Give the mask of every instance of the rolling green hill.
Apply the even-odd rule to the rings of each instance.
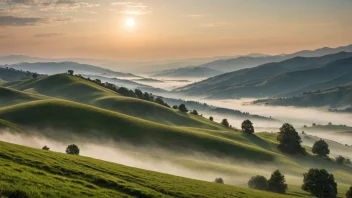
[[[108,139],[120,142],[124,142],[139,146],[155,146],[166,149],[180,152],[195,151],[206,153],[212,153],[221,156],[226,156],[234,158],[248,158],[256,160],[264,160],[271,161],[275,159],[275,154],[265,150],[241,143],[241,142],[223,138],[214,134],[198,132],[197,128],[191,129],[167,126],[150,122],[129,116],[98,108],[62,100],[47,100],[43,101],[36,101],[7,107],[0,109],[0,118],[20,127],[38,131],[49,138],[65,140],[70,139],[87,139],[85,140],[93,139],[103,141]],[[62,131],[58,134],[51,131],[53,130]]]
[[[121,96],[115,92],[87,80],[74,76],[63,74],[59,74],[50,76],[22,81],[18,81],[17,83],[5,83],[3,86],[23,91],[38,93],[44,95],[77,102],[95,106],[132,116],[151,121],[164,124],[177,126],[200,127],[211,129],[221,129],[221,126],[201,117],[183,113],[177,110],[160,105],[159,104],[135,98]]]
[[[286,198],[294,196],[276,194],[262,191],[258,191],[250,189],[195,180],[129,167],[85,157],[68,155],[49,151],[45,151],[7,143],[0,142],[0,195],[8,195],[17,190],[21,190],[27,193],[31,197],[147,197],[178,197],[183,198],[200,197],[204,198],[245,197],[268,197]]]
[[[48,99],[49,97],[44,96],[36,94],[27,93],[23,92],[8,88],[5,88],[0,86],[0,108],[2,107],[16,104],[38,100]]]

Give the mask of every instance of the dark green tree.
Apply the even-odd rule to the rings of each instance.
[[[241,127],[243,132],[250,134],[253,134],[254,133],[254,129],[253,124],[250,120],[245,120],[244,122],[243,120]]]
[[[346,198],[352,198],[352,185],[349,190],[348,190],[346,194]]]
[[[121,94],[123,96],[129,96],[130,94],[130,90],[125,87],[120,87],[117,89],[117,93]]]
[[[191,114],[195,115],[199,115],[198,114],[197,110],[193,110],[191,113]]]
[[[284,175],[283,176],[279,170],[277,170],[273,172],[269,180],[268,181],[268,190],[273,192],[280,193],[285,193],[287,189],[287,186],[286,181]]]
[[[187,113],[188,111],[188,110],[185,105],[186,104],[182,104],[180,105],[179,105],[178,109],[182,112]]]
[[[301,145],[301,139],[297,132],[293,126],[287,123],[285,123],[280,129],[279,135],[277,137],[278,142],[279,140],[279,144],[278,148],[283,151],[289,153],[293,154],[296,153],[300,153],[305,154],[305,150]]]
[[[34,79],[38,77],[39,75],[36,73],[32,73],[32,78],[34,78]]]
[[[67,73],[71,75],[75,74],[74,73],[74,71],[72,70],[68,70],[68,72]]]
[[[215,181],[215,183],[224,184],[224,180],[220,177],[221,178],[216,178]]]
[[[161,97],[157,97],[155,100],[155,102],[159,104],[164,105],[165,103]]]
[[[321,157],[327,157],[327,156],[330,152],[328,144],[323,140],[322,139],[318,141],[313,145],[312,151],[315,155],[316,154]]]
[[[336,162],[336,163],[341,164],[343,164],[345,160],[346,159],[342,156],[338,156],[335,158]]]
[[[136,88],[134,92],[137,97],[137,98],[142,99],[143,99],[143,92],[141,90],[137,89]]]
[[[262,190],[267,190],[268,186],[268,182],[266,178],[263,176],[258,175],[256,176],[251,177],[251,178],[248,182],[248,187],[255,189]]]
[[[73,144],[71,145],[69,145],[66,149],[66,153],[69,154],[75,155],[79,155],[80,150],[77,145]]]
[[[225,127],[229,127],[229,123],[227,119],[223,119],[221,122],[221,124],[225,126]]]
[[[213,121],[214,119],[211,115],[209,118],[210,121]]]
[[[308,172],[303,174],[304,177],[303,182],[302,189],[305,191],[309,192],[315,196],[321,198],[336,198],[337,194],[337,185],[332,174],[330,174],[324,169],[310,169]]]
[[[178,109],[178,107],[179,106],[175,105],[174,104],[173,109]]]
[[[49,147],[45,145],[45,146],[42,147],[42,150],[50,150],[50,148]]]

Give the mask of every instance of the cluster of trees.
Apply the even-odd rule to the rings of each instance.
[[[348,158],[346,158],[340,155],[339,157],[338,155],[335,159],[336,163],[341,164],[351,165],[352,164],[350,159]]]
[[[36,78],[40,76],[42,76],[35,72],[34,72],[19,70],[17,70],[13,68],[6,67],[4,68],[0,68],[0,73],[8,71],[15,72],[21,72],[24,76],[24,78]]]
[[[325,169],[309,169],[309,171],[303,174],[303,182],[302,187],[301,185],[302,190],[309,192],[313,195],[317,197],[324,198],[337,198],[337,183],[336,183],[333,175],[328,173]],[[260,175],[252,177],[248,182],[248,187],[259,190],[265,190],[277,193],[286,193],[288,188],[286,182],[285,177],[279,170],[275,170],[272,174],[269,180],[268,180],[263,176]],[[352,186],[349,191],[345,194],[347,198],[352,198]]]
[[[323,140],[322,139],[320,140],[315,142],[312,148],[312,153],[313,153],[320,157],[325,158],[329,158],[328,156],[330,153],[329,145]],[[335,158],[336,163],[341,164],[351,165],[352,164],[350,159],[348,158],[346,158],[340,155]]]
[[[149,101],[157,103],[166,107],[171,107],[166,103],[165,103],[163,99],[161,97],[157,97],[152,94],[153,93],[144,92],[144,93],[139,89],[131,90],[125,87],[119,87],[111,83],[105,82],[107,83],[102,83],[101,80],[97,79],[93,80],[89,78],[84,78],[84,77],[80,75],[76,75],[76,76],[94,83],[99,85],[103,87],[111,90],[119,94],[127,97],[131,97]],[[67,73],[70,75],[74,75],[74,71],[69,69]]]
[[[70,144],[72,145],[68,145],[65,151],[66,154],[79,155],[80,151],[80,150],[78,146],[74,144]],[[46,145],[42,147],[42,150],[50,150],[50,148]]]
[[[259,190],[266,190],[277,193],[285,193],[287,190],[287,186],[286,182],[285,177],[279,170],[277,170],[273,172],[269,180],[268,180],[263,176],[260,175],[254,176],[248,181],[248,186],[251,188]]]

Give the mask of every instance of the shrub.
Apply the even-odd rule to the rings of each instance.
[[[352,185],[349,190],[348,190],[346,194],[346,198],[352,198]]]
[[[26,192],[19,190],[17,190],[11,193],[10,194],[8,197],[9,198],[29,198],[28,194]]]
[[[66,153],[68,154],[79,155],[80,149],[74,144],[70,145],[66,148]]]
[[[300,153],[305,154],[305,150],[301,145],[301,139],[297,132],[293,126],[287,123],[285,123],[280,129],[279,136],[278,134],[277,140],[279,141],[279,145],[278,148],[283,151],[289,153],[293,154],[296,153]]]
[[[216,178],[215,181],[215,183],[224,184],[224,182],[222,178],[220,177],[221,178]]]
[[[198,114],[197,110],[193,110],[191,113],[191,114],[195,115],[199,115]]]
[[[188,111],[188,110],[185,105],[186,104],[182,104],[180,105],[179,105],[178,109],[182,112],[187,113]]]
[[[273,192],[280,193],[285,193],[287,189],[287,186],[286,181],[284,175],[283,176],[279,170],[277,170],[273,172],[269,180],[268,181],[268,190]]]
[[[330,152],[328,144],[323,140],[322,139],[316,142],[315,143],[312,148],[312,152],[315,154],[316,154],[321,157],[326,157]]]
[[[248,186],[251,188],[261,190],[267,190],[268,186],[268,182],[266,178],[264,176],[256,175],[258,176],[253,176],[248,182]]]
[[[226,127],[229,127],[229,123],[227,119],[223,119],[221,123],[223,125]]]
[[[308,172],[303,174],[304,177],[303,182],[302,189],[305,191],[309,192],[315,196],[318,197],[325,198],[336,198],[337,192],[337,185],[332,174],[330,174],[324,169],[310,169]]]
[[[214,119],[211,115],[209,118],[210,121],[213,121]]]
[[[42,150],[50,150],[50,148],[45,145],[46,146],[42,147]]]
[[[173,109],[178,109],[178,107],[179,106],[175,105],[174,104]]]
[[[346,159],[342,156],[339,156],[335,158],[336,162],[336,163],[341,164],[343,164],[345,160]]]
[[[254,132],[254,128],[252,122],[250,120],[246,120],[242,122],[242,126],[241,127],[243,132],[250,134],[253,134]]]

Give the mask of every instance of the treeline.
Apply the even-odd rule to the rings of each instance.
[[[7,76],[1,76],[5,79],[3,80],[14,80],[21,79],[21,80],[29,78],[36,78],[40,76],[44,76],[46,75],[42,75],[35,72],[25,71],[21,70],[17,70],[13,68],[5,67],[0,67],[0,75],[3,74]],[[9,74],[17,74],[20,76],[12,76]],[[10,78],[12,77],[13,79]]]

